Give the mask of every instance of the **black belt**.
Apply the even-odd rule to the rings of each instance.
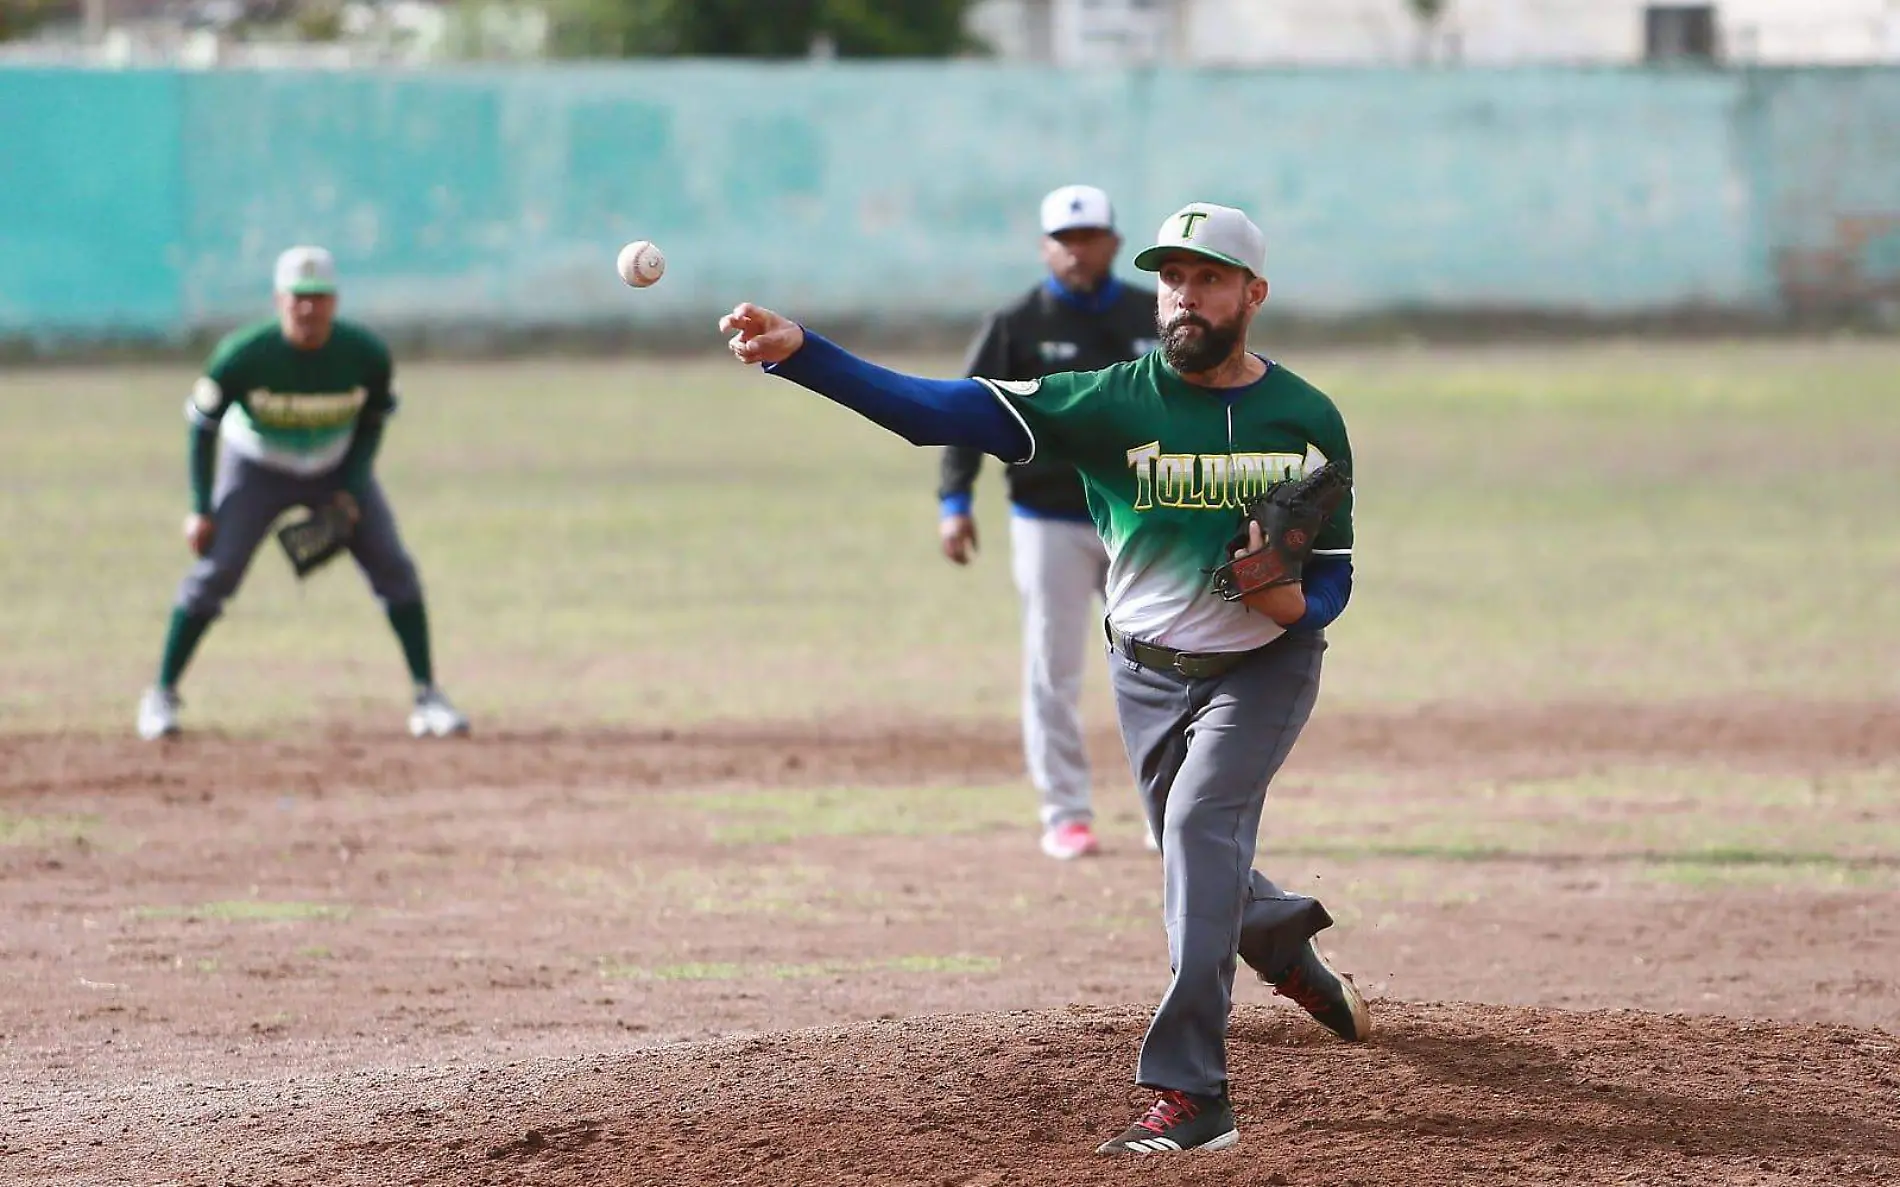
[[[1185,652],[1140,641],[1120,631],[1105,619],[1105,629],[1111,648],[1119,654],[1146,668],[1172,672],[1193,679],[1214,678],[1225,674],[1257,654],[1260,649],[1236,652]]]

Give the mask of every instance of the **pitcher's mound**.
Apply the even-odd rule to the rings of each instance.
[[[1229,1152],[1116,1160],[1093,1155],[1092,1147],[1127,1124],[1149,1099],[1130,1082],[1147,1011],[1134,1007],[926,1017],[594,1056],[222,1085],[151,1084],[113,1094],[88,1136],[41,1150],[31,1121],[3,1160],[14,1183],[79,1172],[82,1179],[229,1184],[575,1184],[929,1184],[961,1187],[1082,1183],[1364,1185],[1575,1183],[1791,1184],[1900,1182],[1900,1043],[1885,1031],[1619,1013],[1571,1014],[1513,1008],[1380,1002],[1373,1042],[1349,1047],[1278,1002],[1237,1012],[1230,1053],[1243,1141]]]

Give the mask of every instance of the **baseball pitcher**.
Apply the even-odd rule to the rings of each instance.
[[[277,539],[299,579],[347,550],[382,603],[401,646],[415,688],[408,729],[417,737],[467,734],[470,724],[434,683],[428,623],[419,576],[372,469],[386,420],[396,409],[392,356],[386,344],[366,327],[336,317],[337,291],[334,258],[321,247],[297,246],[280,254],[273,281],[277,317],[236,331],[219,343],[188,401],[191,509],[183,531],[196,560],[178,588],[156,682],[141,698],[137,726],[148,741],[178,733],[178,682],[204,634],[238,588],[253,555],[279,517],[295,508],[307,508],[307,516],[279,530]]]
[[[1157,275],[1160,350],[1130,363],[1030,380],[926,380],[873,366],[773,311],[742,304],[720,322],[734,356],[827,396],[918,444],[966,444],[1011,463],[1052,455],[1077,466],[1110,558],[1105,629],[1121,731],[1151,828],[1160,841],[1171,979],[1142,1044],[1135,1078],[1158,1098],[1129,1129],[1097,1148],[1104,1154],[1153,1154],[1233,1146],[1240,1138],[1229,1098],[1226,1033],[1237,960],[1349,1042],[1369,1036],[1370,1014],[1356,987],[1324,961],[1311,938],[1333,922],[1319,901],[1285,891],[1251,868],[1266,792],[1315,707],[1327,626],[1342,612],[1351,590],[1353,526],[1350,444],[1342,417],[1330,398],[1283,366],[1245,349],[1246,332],[1268,295],[1263,236],[1240,209],[1195,202],[1171,215],[1134,265]]]

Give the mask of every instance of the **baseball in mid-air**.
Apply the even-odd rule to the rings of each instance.
[[[620,251],[617,258],[617,271],[625,283],[633,287],[647,287],[658,281],[664,273],[666,265],[664,254],[654,243],[644,240],[627,243]]]

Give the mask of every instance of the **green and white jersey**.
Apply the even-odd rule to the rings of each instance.
[[[1127,634],[1161,646],[1196,652],[1238,651],[1265,645],[1284,632],[1271,618],[1211,593],[1209,571],[1229,559],[1225,548],[1241,524],[1241,508],[1274,480],[1295,478],[1328,461],[1352,461],[1344,420],[1330,398],[1283,367],[1270,364],[1266,376],[1243,388],[1216,390],[1191,385],[1171,369],[1158,350],[1134,361],[1095,371],[1054,374],[1038,381],[982,381],[1021,419],[1039,453],[1072,463],[1082,475],[1092,516],[1110,555],[1107,601],[1109,620]],[[1353,506],[1350,494],[1316,541],[1315,555],[1350,556],[1353,542]]]
[[[391,353],[381,339],[366,328],[338,319],[326,344],[314,350],[297,349],[284,338],[276,321],[263,321],[233,332],[218,345],[192,393],[186,413],[196,424],[219,424],[222,443],[240,455],[279,470],[306,476],[327,472],[341,463],[364,411],[391,412],[396,405]]]

